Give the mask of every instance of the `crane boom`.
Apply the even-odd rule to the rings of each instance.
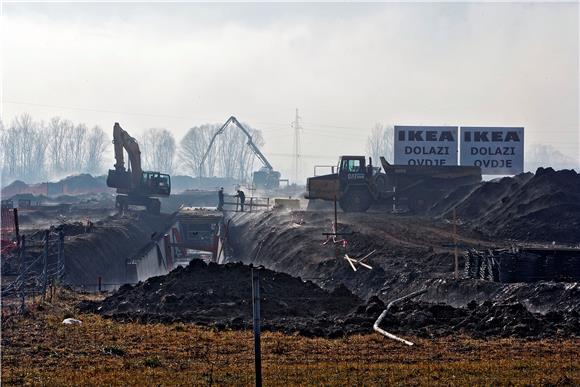
[[[200,166],[200,170],[205,161],[214,143],[217,136],[223,133],[230,123],[234,123],[248,138],[247,144],[251,148],[253,152],[268,170],[273,170],[272,166],[256,145],[254,143],[251,135],[235,117],[231,116],[214,134],[206,151],[201,161]]]

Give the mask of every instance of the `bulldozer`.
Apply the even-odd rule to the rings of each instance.
[[[330,201],[336,200],[344,212],[365,212],[374,204],[393,204],[399,209],[416,213],[423,213],[436,202],[458,187],[469,185],[476,185],[482,181],[481,168],[476,166],[426,166],[392,165],[384,157],[380,158],[383,170],[379,167],[374,167],[370,156],[367,165],[365,156],[356,156],[342,155],[339,159],[336,173],[308,178],[306,198]]]
[[[148,212],[155,214],[159,214],[161,205],[160,201],[154,197],[166,197],[170,195],[171,189],[171,179],[169,175],[158,172],[148,171],[143,171],[141,165],[141,153],[136,139],[130,136],[128,132],[121,128],[120,123],[115,123],[113,129],[113,140],[116,162],[113,169],[108,171],[107,182],[107,187],[116,188],[117,195],[116,200],[116,207],[121,211],[128,209],[128,205],[144,206]],[[124,150],[128,153],[129,164],[126,170],[124,160]]]

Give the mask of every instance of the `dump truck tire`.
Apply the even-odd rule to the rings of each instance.
[[[378,175],[375,180],[375,185],[378,192],[383,192],[387,190],[387,179],[385,175]]]
[[[341,209],[345,212],[366,212],[370,207],[372,199],[370,194],[367,189],[362,188],[350,189],[339,201]]]

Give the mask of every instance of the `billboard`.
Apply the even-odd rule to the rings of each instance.
[[[461,127],[460,154],[461,165],[471,165],[480,166],[482,170],[482,174],[493,175],[508,175],[522,173],[524,165],[524,127]]]
[[[406,165],[457,165],[457,150],[458,144],[457,140],[458,126],[400,126],[396,125],[394,128],[394,163]]]

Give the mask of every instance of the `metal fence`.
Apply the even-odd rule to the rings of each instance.
[[[33,236],[28,238],[24,235],[20,236],[19,246],[16,252],[18,271],[16,277],[9,284],[3,284],[1,294],[3,299],[8,298],[20,298],[21,302],[21,308],[24,309],[26,297],[40,295],[44,298],[46,295],[48,287],[62,282],[65,271],[64,246],[64,235],[62,231],[57,233],[50,230],[45,230],[41,239],[37,239]]]

